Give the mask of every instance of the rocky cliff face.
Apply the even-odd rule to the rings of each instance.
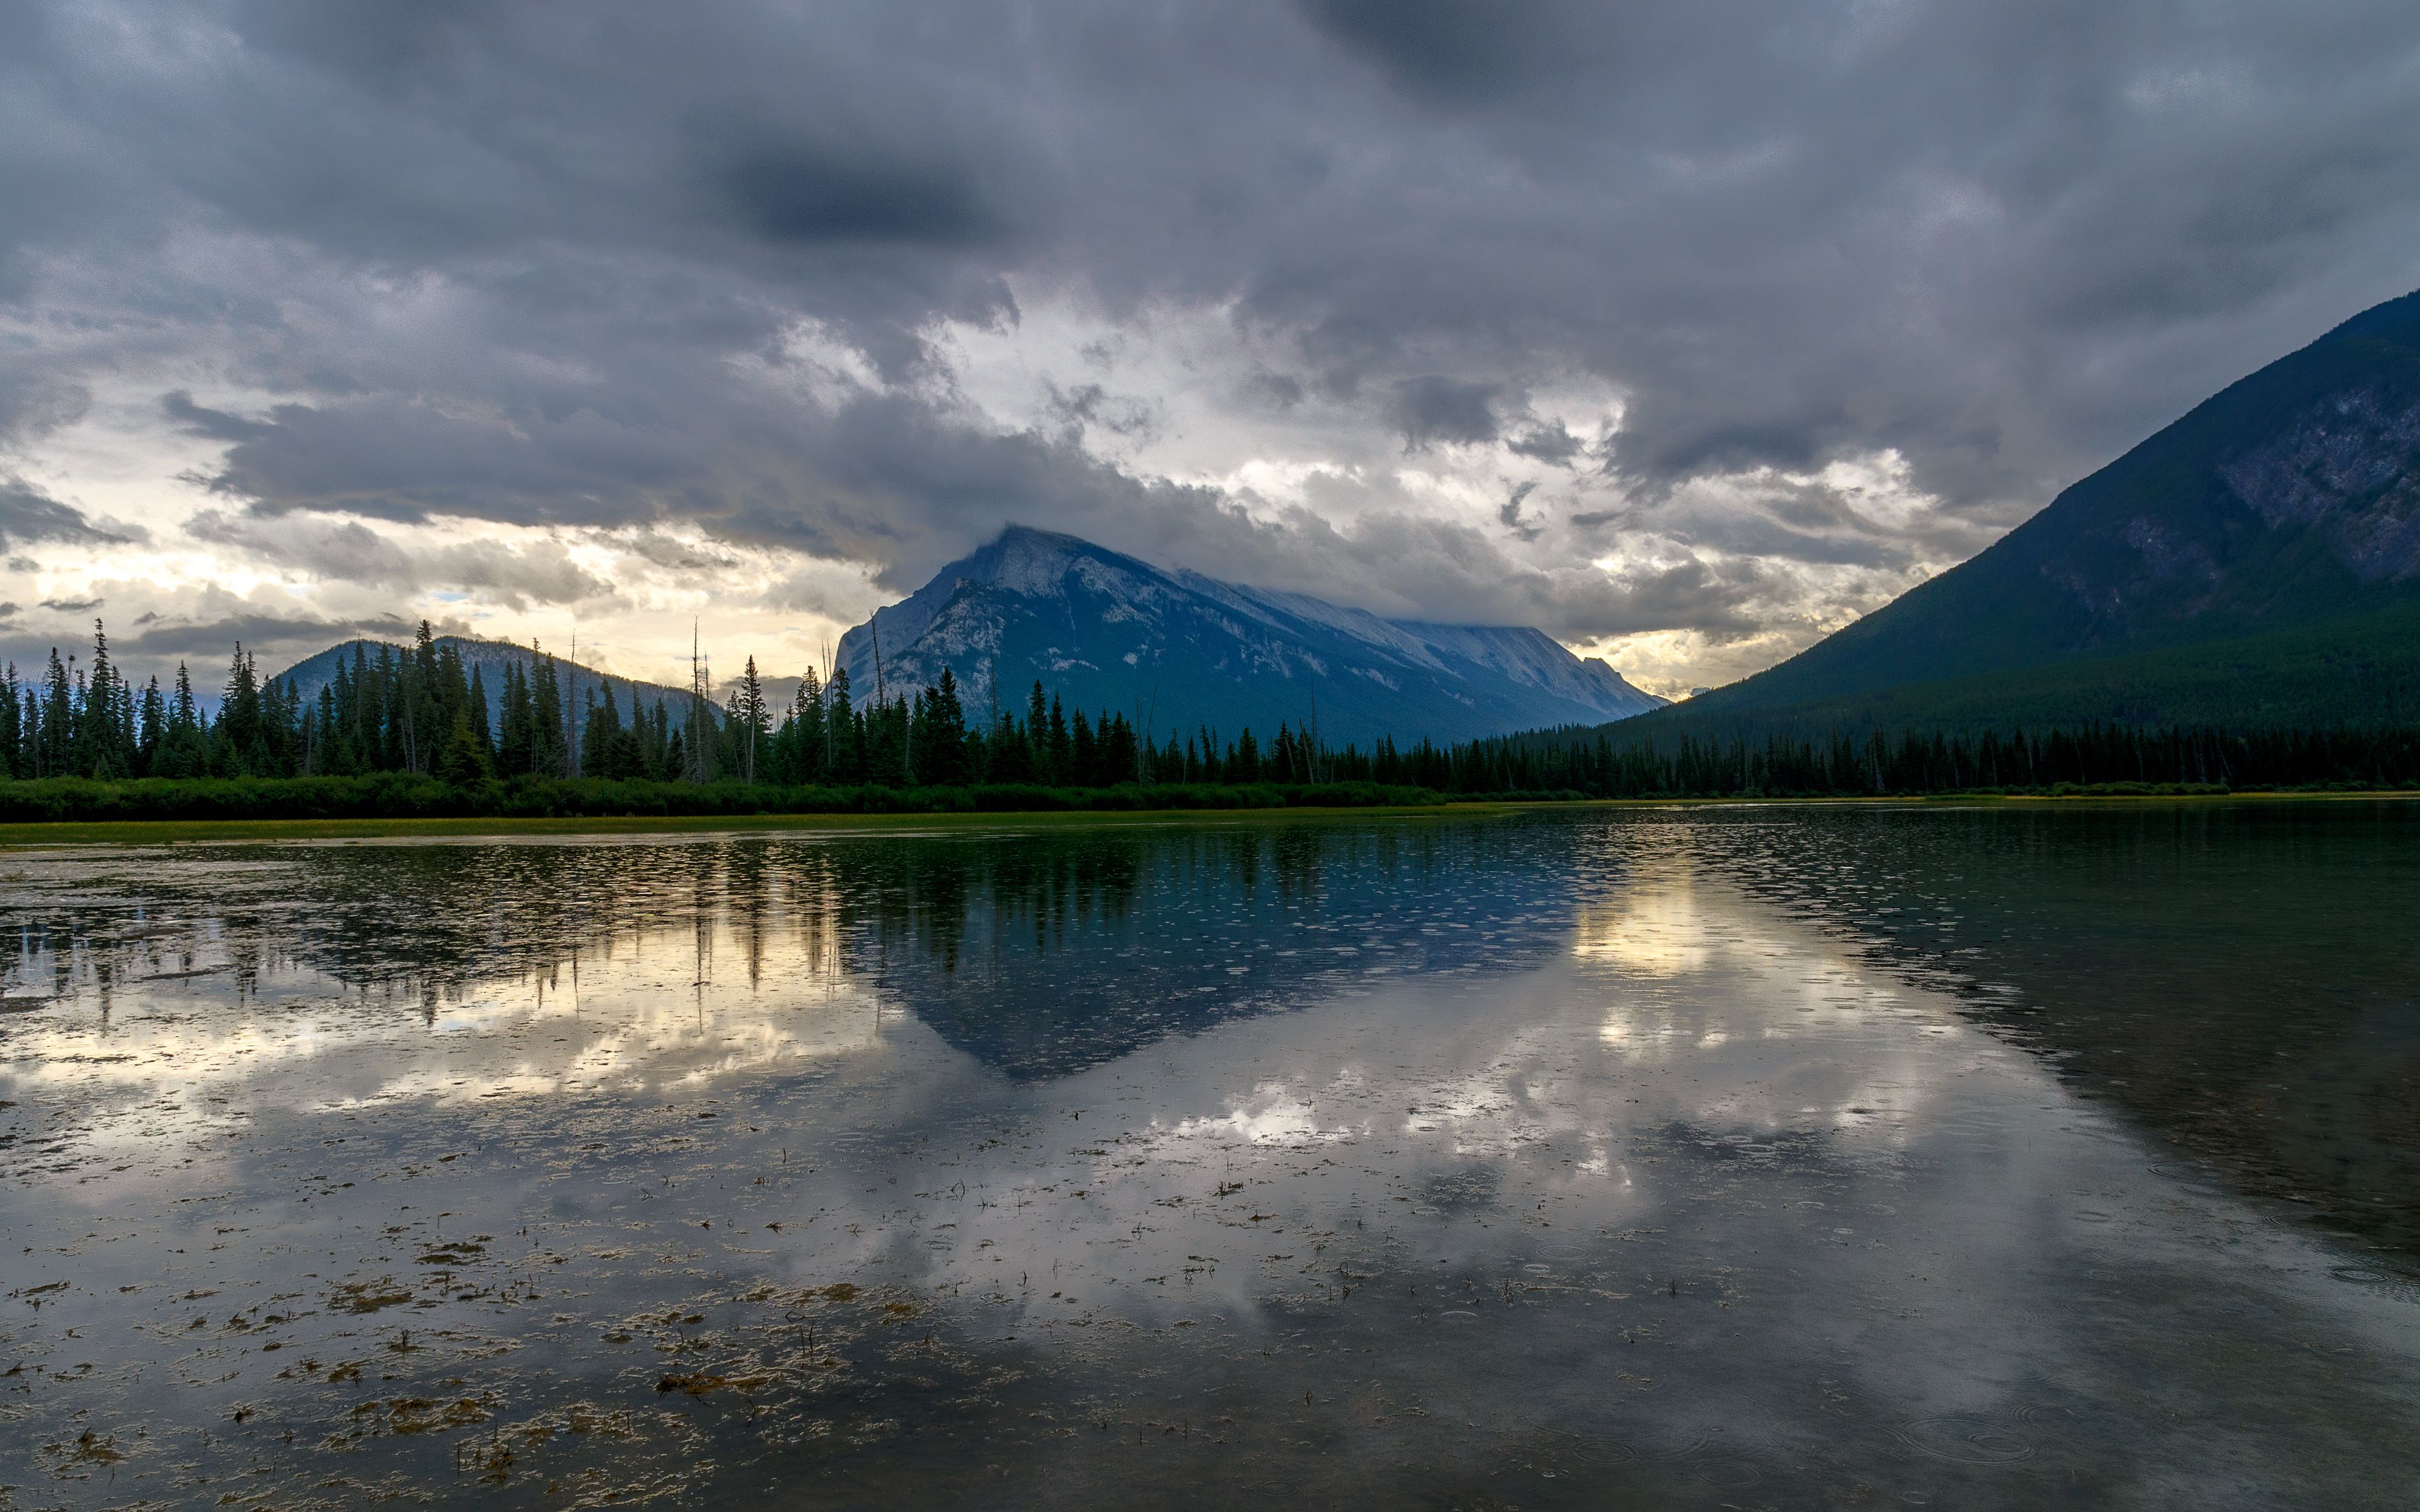
[[[1208,725],[1227,732],[1314,724],[1328,742],[1462,738],[1559,724],[1605,722],[1661,705],[1599,660],[1582,660],[1534,628],[1401,623],[1303,595],[1268,592],[1157,567],[1069,536],[1014,527],[844,639],[840,655],[858,697],[931,684],[949,666],[973,709],[985,709],[994,694],[1020,704],[1036,679],[1079,708],[1113,710],[1161,733]]]
[[[2334,554],[2364,582],[2398,581],[2420,576],[2420,400],[2372,382],[2340,392],[2311,407],[2218,469],[2230,493],[2274,531],[2310,530],[2321,532]]]

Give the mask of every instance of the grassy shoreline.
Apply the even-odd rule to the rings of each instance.
[[[76,821],[0,823],[0,850],[101,844],[233,843],[300,840],[510,839],[523,837],[807,832],[864,833],[956,832],[1166,825],[1255,825],[1301,820],[1451,818],[1546,810],[1652,810],[1733,807],[2213,807],[2387,802],[2420,803],[2420,794],[2409,790],[2292,791],[2176,794],[1948,794],[1852,796],[1687,796],[1549,800],[1481,797],[1414,804],[1206,809],[1054,810],[507,817],[491,816]]]

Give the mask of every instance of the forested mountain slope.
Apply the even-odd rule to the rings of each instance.
[[[1863,724],[1962,726],[2103,719],[2280,724],[2408,719],[2420,710],[2420,293],[2377,306],[2226,389],[2077,485],[1993,547],[1780,665],[1651,717],[1639,731],[1796,729]]]

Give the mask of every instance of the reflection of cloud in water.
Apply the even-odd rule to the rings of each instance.
[[[1249,1097],[1234,1101],[1223,1115],[1195,1115],[1171,1123],[1151,1143],[1156,1153],[1167,1153],[1173,1145],[1186,1141],[1231,1142],[1300,1149],[1326,1143],[1348,1141],[1368,1133],[1365,1127],[1342,1124],[1323,1128],[1313,1104],[1284,1083],[1268,1083],[1256,1088]]]
[[[1802,929],[1786,926],[1763,904],[1749,902],[1727,883],[1699,880],[1688,853],[1680,851],[1641,863],[1583,911],[1574,933],[1573,955],[1587,969],[1601,972],[1609,994],[1595,1036],[1604,1046],[1639,1067],[1694,1065],[1732,1046],[1761,1059],[1758,1046],[1836,1040],[1880,1017],[1921,1019],[1923,1031],[1961,1037],[1968,1031],[1943,1005],[1922,1003],[1894,981],[1860,970]],[[1927,1098],[1931,1073],[1917,1057],[1899,1056],[1883,1075],[1826,1088],[1822,1104],[1736,1089],[1708,1100],[1692,1115],[1714,1126],[1741,1122],[1765,1132],[1818,1115],[1833,1130],[1861,1139],[1895,1141],[1907,1115]],[[1802,1067],[1791,1083],[1804,1090],[1810,1080]]]
[[[1634,869],[1620,885],[1605,889],[1578,918],[1571,950],[1577,959],[1610,966],[1634,976],[1663,979],[1676,978],[1703,970],[1711,952],[1699,908],[1695,886],[1686,858],[1677,856]]]
[[[784,929],[743,928],[726,916],[690,928],[640,928],[567,949],[566,961],[540,972],[421,997],[346,984],[299,962],[255,967],[247,993],[211,990],[218,978],[116,987],[104,1012],[95,994],[52,1010],[8,1041],[8,1059],[26,1080],[92,1092],[164,1085],[208,1092],[251,1083],[284,1105],[341,1109],[406,1097],[459,1104],[499,1097],[703,1088],[720,1080],[869,1047],[880,1041],[882,1010],[869,980],[841,969],[829,915],[782,918]]]

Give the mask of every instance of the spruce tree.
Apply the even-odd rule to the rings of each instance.
[[[483,670],[474,665],[471,671],[468,692],[468,717],[473,733],[483,747],[492,752],[494,745],[491,730],[489,699],[484,686]]]
[[[39,715],[38,753],[38,776],[54,777],[70,775],[73,742],[74,702],[67,668],[54,646],[51,651]]]
[[[926,691],[924,721],[914,741],[920,780],[938,785],[961,785],[970,779],[966,721],[954,673],[945,664],[935,686]]]
[[[851,705],[852,690],[846,667],[837,667],[826,687],[827,717],[825,730],[826,752],[824,767],[825,780],[836,782],[855,782],[863,780],[861,722],[857,718]]]
[[[137,776],[152,776],[166,732],[165,706],[158,678],[154,675],[147,680],[139,709],[139,726],[134,768]]]
[[[498,768],[508,777],[527,774],[535,770],[534,748],[535,717],[529,681],[518,661],[505,663],[502,716],[498,745]]]
[[[590,777],[610,777],[616,740],[621,733],[621,721],[610,681],[604,683],[601,702],[595,688],[588,689],[584,696],[583,732],[580,747],[582,774]]]
[[[532,772],[544,776],[558,777],[567,775],[565,711],[562,701],[562,688],[555,658],[550,654],[536,657],[532,666],[532,689],[534,713],[532,738]]]
[[[438,756],[436,774],[442,782],[457,788],[470,788],[488,780],[491,775],[489,750],[472,729],[467,707],[458,707],[454,714],[447,738]]]
[[[233,654],[213,744],[212,767],[216,775],[240,777],[252,774],[262,753],[263,721],[260,692],[253,659],[244,653],[239,641]]]
[[[760,748],[768,737],[768,713],[756,663],[752,654],[746,660],[739,685],[735,694],[733,708],[738,771],[742,781],[755,783]]]
[[[5,705],[0,705],[0,776],[22,778],[27,776],[23,745],[23,723],[21,703],[22,690],[15,664],[12,659],[7,665],[4,680],[0,680],[0,696],[5,696]]]

